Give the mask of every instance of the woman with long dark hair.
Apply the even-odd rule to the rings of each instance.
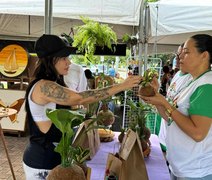
[[[113,86],[95,90],[91,90],[79,93],[69,90],[64,83],[63,76],[67,74],[70,63],[68,56],[73,53],[72,48],[68,45],[59,37],[55,35],[43,35],[36,41],[35,50],[39,58],[38,64],[34,74],[35,78],[30,84],[26,92],[26,109],[27,117],[30,133],[30,140],[28,145],[25,150],[23,159],[25,175],[27,180],[45,179],[49,171],[59,164],[60,164],[60,155],[54,151],[55,143],[58,143],[61,137],[61,133],[47,117],[46,114],[46,109],[49,108],[53,109],[60,108],[68,108],[75,105],[84,105],[104,99],[121,91],[137,86],[141,80],[141,77],[137,76],[131,76],[122,83]]]

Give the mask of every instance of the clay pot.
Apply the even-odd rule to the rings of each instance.
[[[56,166],[55,168],[50,171],[47,177],[47,180],[71,180],[69,179],[74,180],[86,180],[86,178],[84,172],[81,167],[78,166],[74,164],[72,166],[68,167],[63,167],[60,165]]]
[[[140,95],[150,97],[150,96],[154,96],[155,94],[154,88],[148,85],[146,86],[140,86],[138,93]]]

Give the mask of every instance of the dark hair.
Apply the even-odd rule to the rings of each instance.
[[[59,75],[55,68],[55,64],[58,60],[58,58],[54,57],[47,57],[45,58],[40,58],[37,65],[35,70],[34,72],[34,76],[33,76],[35,79],[29,85],[26,91],[26,97],[27,99],[30,90],[35,83],[36,82],[42,79],[47,80],[53,81],[56,82],[62,86],[67,87],[64,81],[63,75]]]
[[[209,60],[211,65],[212,63],[212,36],[211,36],[207,34],[198,34],[193,36],[190,38],[194,39],[195,43],[195,47],[197,48],[198,52],[203,53],[205,51],[207,51],[209,54]]]
[[[84,72],[87,79],[94,79],[93,75],[90,69],[85,69],[85,71]]]
[[[169,73],[170,70],[168,66],[163,66],[162,70],[163,70],[164,73]]]
[[[54,57],[47,57],[43,58],[40,58],[38,62],[37,66],[34,72],[34,77],[37,79],[43,79],[47,80],[56,81],[59,75],[58,74],[58,73],[55,68],[55,65],[58,60],[58,58]]]

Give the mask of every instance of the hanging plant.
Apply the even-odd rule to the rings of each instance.
[[[138,44],[138,40],[136,36],[130,36],[129,34],[125,33],[122,38],[122,40],[124,43],[128,43],[127,44],[131,49],[131,46],[137,45]]]
[[[91,59],[93,56],[96,50],[96,47],[99,46],[103,49],[106,47],[110,49],[111,51],[115,51],[116,50],[112,48],[112,44],[114,43],[117,44],[117,36],[115,32],[113,31],[111,27],[110,27],[106,24],[101,24],[98,22],[97,22],[85,17],[81,17],[82,20],[84,24],[80,26],[76,27],[76,33],[74,37],[74,41],[72,44],[73,47],[77,47],[80,53],[84,53],[86,58]]]

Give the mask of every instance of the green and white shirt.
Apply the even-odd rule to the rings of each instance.
[[[167,147],[167,159],[170,164],[170,168],[174,175],[178,177],[189,177],[194,178],[199,177],[203,177],[207,175],[212,174],[212,126],[210,129],[205,139],[200,142],[195,141],[181,130],[174,121],[168,126],[167,131],[166,143]],[[212,70],[203,74],[198,78],[190,83],[176,98],[177,106],[179,107],[176,109],[185,115],[198,115],[207,117],[212,118]]]
[[[184,74],[180,71],[178,71],[173,78],[169,87],[167,91],[167,93],[166,97],[169,102],[173,104],[173,101],[178,94],[185,88],[186,88],[193,78],[192,77],[190,74]],[[163,119],[162,118],[161,123],[160,130],[158,135],[160,143],[164,146],[163,147],[164,149],[166,145],[165,140],[166,136],[167,122]]]

